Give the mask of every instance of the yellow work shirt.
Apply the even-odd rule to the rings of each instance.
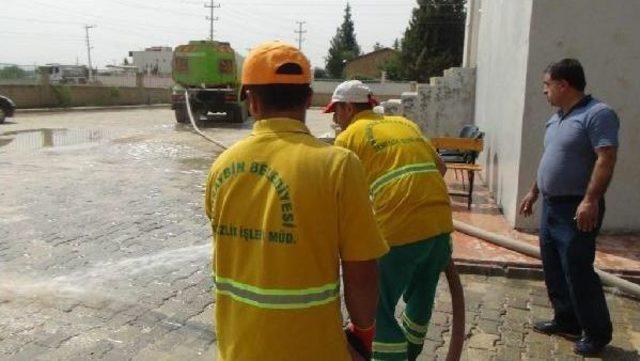
[[[293,119],[273,118],[255,122],[252,134],[221,154],[211,167],[208,178],[205,199],[206,212],[211,221],[214,241],[213,267],[216,289],[215,317],[219,360],[228,361],[310,360],[327,361],[350,360],[342,327],[339,292],[339,276],[340,260],[357,261],[376,259],[389,250],[381,235],[370,206],[364,171],[356,156],[350,151],[321,142],[312,136],[304,123]]]
[[[432,145],[422,134],[416,124],[400,116],[385,116],[369,111],[364,111],[357,114],[349,126],[337,136],[335,144],[354,151],[360,159],[365,169],[376,218],[385,239],[390,246],[396,246],[411,243],[453,231],[450,201],[446,185],[436,166],[436,153]]]

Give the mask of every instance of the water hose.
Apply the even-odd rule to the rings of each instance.
[[[199,129],[194,119],[190,104],[189,95],[188,89],[185,89],[185,99],[187,111],[189,118],[195,132],[203,137],[207,140],[213,143],[224,150],[228,149],[228,147],[222,143],[208,136]]]
[[[507,249],[533,257],[540,259],[540,249],[536,246],[501,235],[489,232],[477,227],[458,221],[454,220],[454,228],[458,231],[465,234],[476,237]],[[612,286],[637,298],[640,298],[640,285],[634,283],[626,280],[607,272],[598,269],[594,267],[594,269],[604,284]]]
[[[459,361],[461,356],[465,337],[465,304],[463,288],[453,260],[451,260],[445,272],[447,279],[451,297],[452,313],[452,322],[450,343],[446,361]]]
[[[449,349],[446,361],[459,361],[461,356],[465,334],[465,306],[463,288],[453,260],[451,260],[445,271],[450,291],[452,308],[452,325]],[[204,134],[197,126],[192,113],[189,98],[188,90],[185,89],[185,96],[187,112],[191,123],[195,132],[224,150],[229,149],[226,145]]]

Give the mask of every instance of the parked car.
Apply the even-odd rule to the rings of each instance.
[[[15,104],[10,98],[3,96],[0,95],[0,124],[4,123],[5,119],[8,117],[12,117],[14,113],[15,109]]]

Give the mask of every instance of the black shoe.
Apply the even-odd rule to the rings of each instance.
[[[549,335],[557,335],[573,340],[577,340],[581,335],[580,329],[576,329],[562,326],[557,324],[554,320],[550,321],[539,321],[533,324],[533,330],[537,332]]]
[[[610,341],[599,340],[588,336],[586,336],[581,339],[577,341],[574,347],[574,352],[581,355],[586,356],[592,356],[600,354],[604,348]]]

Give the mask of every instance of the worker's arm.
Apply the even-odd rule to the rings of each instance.
[[[530,216],[533,212],[533,206],[538,199],[539,191],[536,180],[534,181],[529,191],[522,200],[519,209],[519,213],[526,217]]]
[[[585,232],[589,232],[596,228],[598,222],[599,208],[599,202],[605,193],[612,177],[617,157],[617,147],[611,146],[607,146],[594,149],[597,157],[587,189],[586,193],[576,212],[576,219],[578,230]]]
[[[361,329],[367,329],[374,325],[378,296],[378,270],[377,259],[364,261],[342,261],[342,265],[345,303],[352,323],[357,327]]]

